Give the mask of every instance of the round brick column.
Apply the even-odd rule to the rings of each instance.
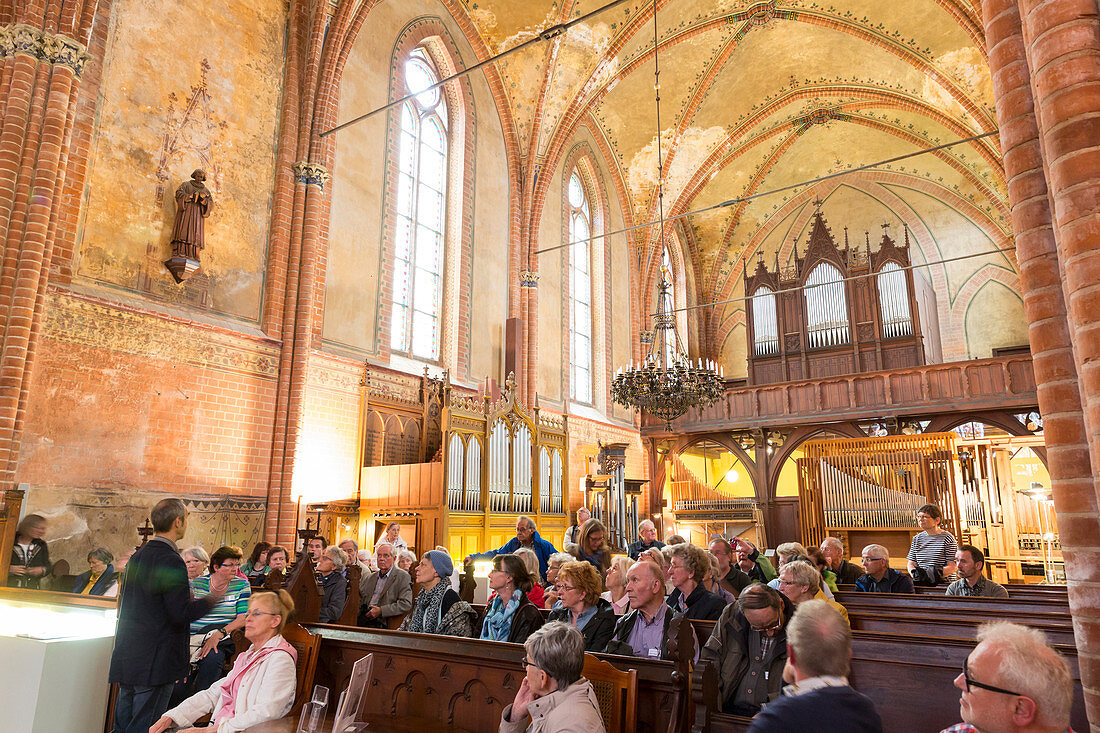
[[[1090,457],[1089,421],[1083,409],[1087,389],[1078,379],[1081,354],[1074,351],[1075,322],[1068,316],[1067,301],[1073,302],[1072,286],[1066,278],[1065,250],[1059,251],[1057,231],[1061,219],[1057,191],[1066,181],[1048,178],[1050,149],[1045,145],[1039,128],[1048,129],[1047,111],[1040,105],[1042,120],[1036,117],[1032,69],[1036,68],[1020,12],[1027,13],[1026,3],[1015,0],[984,0],[982,5],[992,79],[1021,278],[1040,407],[1043,415],[1050,471],[1068,582],[1082,680],[1092,730],[1100,730],[1100,632],[1100,528],[1097,521],[1097,497]],[[1042,39],[1043,48],[1080,49],[1081,41],[1068,36],[1051,45],[1052,37]],[[1092,84],[1092,99],[1099,98],[1100,84]]]

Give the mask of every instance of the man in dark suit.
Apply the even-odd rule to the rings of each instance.
[[[120,684],[115,708],[113,733],[145,733],[166,712],[174,682],[187,676],[189,665],[189,623],[207,614],[220,599],[221,594],[214,592],[198,600],[192,598],[185,565],[175,543],[184,537],[187,510],[179,499],[163,499],[152,509],[151,520],[155,535],[132,556],[126,566],[120,596],[115,644],[109,674],[109,682]]]
[[[375,558],[379,571],[363,577],[360,582],[360,595],[362,602],[356,625],[375,628],[388,628],[388,618],[405,615],[411,608],[413,599],[410,574],[395,565],[394,547],[386,541],[377,545]]]

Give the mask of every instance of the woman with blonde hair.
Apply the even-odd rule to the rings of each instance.
[[[523,560],[525,565],[535,580],[531,590],[527,594],[532,603],[539,608],[545,608],[545,587],[538,581],[540,568],[538,558],[536,554],[532,549],[525,547],[520,547],[514,553]]]
[[[193,728],[187,727],[178,733],[215,730],[219,733],[236,733],[265,722],[281,718],[289,712],[295,699],[297,651],[280,635],[294,609],[294,604],[289,592],[281,589],[277,593],[267,591],[255,593],[250,599],[244,627],[244,635],[251,643],[250,648],[238,656],[228,676],[186,699],[179,705],[169,710],[149,729],[149,733],[161,733],[175,726],[185,727],[207,714],[211,715],[212,727]]]
[[[582,525],[578,538],[578,543],[571,554],[579,560],[590,563],[597,571],[601,579],[610,565],[611,559],[611,550],[605,541],[605,528],[598,519],[590,519]]]
[[[559,571],[557,586],[561,608],[551,611],[547,621],[561,621],[575,627],[582,633],[586,651],[602,651],[613,634],[617,618],[609,602],[599,597],[603,581],[591,563],[576,561],[564,564]]]
[[[625,588],[628,571],[635,561],[626,556],[617,556],[612,559],[611,564],[605,574],[605,585],[607,589],[600,597],[609,602],[616,616],[622,616],[629,608],[629,600]]]

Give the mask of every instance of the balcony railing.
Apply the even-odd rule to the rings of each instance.
[[[862,373],[791,382],[729,388],[721,400],[702,411],[693,411],[672,422],[672,434],[879,418],[889,416],[917,417],[925,415],[1034,407],[1038,403],[1031,356],[1027,354],[1013,354],[993,358]],[[641,430],[644,435],[668,434],[663,421],[644,413]]]

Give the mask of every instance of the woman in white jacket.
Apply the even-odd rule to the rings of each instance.
[[[283,717],[290,711],[295,697],[296,679],[296,650],[280,635],[294,606],[292,598],[285,589],[277,592],[259,592],[251,596],[244,629],[245,635],[252,644],[248,650],[239,655],[229,675],[208,688],[186,699],[178,706],[169,710],[149,729],[149,733],[160,733],[174,727],[183,727],[180,733],[203,731],[207,733],[237,733],[257,724]],[[186,727],[205,714],[211,714],[212,727]]]

